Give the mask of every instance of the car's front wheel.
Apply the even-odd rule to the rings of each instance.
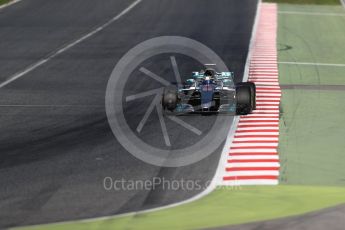
[[[178,100],[177,92],[175,87],[169,87],[164,89],[162,100],[162,104],[163,110],[166,110],[173,111],[176,109]]]
[[[254,102],[252,101],[256,99],[252,99],[255,98],[255,93],[253,96],[253,91],[250,85],[244,84],[242,83],[236,86],[236,114],[239,115],[246,115],[251,113],[255,107],[255,100]]]

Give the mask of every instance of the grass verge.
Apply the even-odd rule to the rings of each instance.
[[[344,16],[321,15],[289,14],[279,14],[278,46],[279,52],[279,61],[300,62],[318,63],[345,64],[345,43],[343,42],[345,35],[345,11],[342,6],[301,6],[285,4],[281,4],[278,9],[282,12],[299,12],[314,13],[318,12],[323,13],[335,13],[344,15]],[[344,67],[322,66],[317,66],[289,65],[279,64],[280,84],[345,84]]]
[[[328,207],[345,202],[345,187],[294,186],[280,185],[282,186],[252,186],[234,190],[229,190],[232,188],[221,188],[207,196],[195,202],[164,210],[142,214],[116,218],[112,218],[89,222],[78,222],[62,224],[56,224],[37,226],[24,229],[42,229],[55,230],[72,229],[76,230],[101,229],[195,229],[231,225],[276,218],[300,214]]]
[[[281,105],[282,109],[282,113],[280,125],[280,159],[282,163],[280,178],[282,183],[295,184],[334,185],[345,186],[345,153],[344,155],[345,144],[344,140],[345,134],[345,125],[344,121],[345,107],[345,92],[321,90],[284,90]]]
[[[280,178],[282,183],[293,184],[326,185],[345,185],[345,157],[344,150],[345,124],[344,120],[345,108],[345,91],[313,90],[283,90],[281,105],[280,136],[279,149],[282,165]],[[278,39],[279,47],[279,61],[319,63],[328,63],[345,64],[345,45],[343,41],[345,35],[345,12],[342,7],[330,6],[305,6],[301,7],[296,5],[280,4],[279,11],[285,11],[343,13],[344,16],[292,14],[280,14]],[[345,85],[345,67],[323,66],[312,65],[308,66],[279,64],[280,84],[325,85]]]
[[[11,2],[13,0],[0,0],[0,5],[1,5]]]

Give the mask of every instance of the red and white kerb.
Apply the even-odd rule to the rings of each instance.
[[[231,145],[225,166],[225,170],[222,182],[222,185],[274,185],[278,183],[280,165],[279,160],[279,156],[277,151],[279,134],[279,107],[281,92],[278,80],[277,51],[276,47],[277,27],[277,5],[263,3],[261,6],[250,64],[248,81],[256,83],[256,108],[251,115],[241,116],[235,134],[234,139]]]

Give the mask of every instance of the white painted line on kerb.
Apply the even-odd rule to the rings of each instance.
[[[8,78],[8,79],[0,84],[0,88],[1,88],[20,78],[26,74],[34,70],[58,55],[68,50],[78,44],[82,42],[92,36],[101,31],[110,25],[110,24],[119,19],[133,8],[143,0],[137,0],[134,2],[116,16],[111,19],[102,25],[98,27],[94,30],[85,35],[71,43],[63,47],[55,52],[49,56],[28,67],[20,72],[17,73]]]
[[[278,180],[274,179],[260,179],[258,180],[255,179],[251,180],[240,180],[228,181],[224,181],[224,185],[231,186],[248,185],[278,185]]]
[[[332,16],[345,17],[345,13],[331,13],[315,12],[310,12],[294,11],[278,11],[279,14],[286,14],[297,15],[314,16]]]
[[[12,5],[21,1],[23,0],[14,0],[12,1],[11,1],[7,3],[0,6],[0,10]]]
[[[301,62],[278,62],[278,64],[295,65],[302,65],[317,66],[321,66],[338,67],[345,67],[345,64],[329,63],[317,63]]]
[[[230,171],[225,174],[225,176],[269,176],[267,175],[274,176],[279,176],[279,171],[277,170],[264,170],[256,171],[254,170],[244,171],[240,170],[242,171]]]
[[[238,156],[230,156],[229,158],[232,160],[279,160],[279,156],[277,155],[240,155]]]

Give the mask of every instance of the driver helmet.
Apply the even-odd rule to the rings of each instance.
[[[209,68],[205,70],[204,76],[209,76],[207,77],[213,78],[215,75],[215,70],[213,69]]]

